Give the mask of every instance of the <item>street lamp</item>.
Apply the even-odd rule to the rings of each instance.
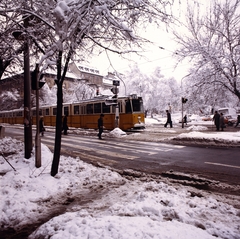
[[[181,99],[182,107],[182,128],[184,128],[183,114],[184,106],[183,108],[184,104],[184,103],[188,102],[186,101],[188,100],[182,97]],[[190,75],[189,73],[188,75],[184,76],[181,80],[181,95],[183,95],[182,88],[182,80]]]
[[[29,39],[25,36],[23,36],[23,32],[21,31],[17,31],[12,33],[16,40],[20,40],[18,41],[24,40],[24,91],[24,134],[25,154],[25,158],[28,159],[31,157],[32,147],[33,147],[32,136],[32,129],[31,108],[31,96],[30,77],[30,73],[29,52]],[[28,28],[28,19],[24,17],[24,28]]]

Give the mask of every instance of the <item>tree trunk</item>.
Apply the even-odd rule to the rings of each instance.
[[[56,120],[55,139],[54,154],[51,171],[51,176],[55,177],[54,176],[58,173],[58,168],[60,159],[61,145],[62,127],[62,105],[63,101],[62,84],[60,85],[58,85],[57,94],[57,111]]]
[[[57,87],[57,110],[56,119],[55,138],[55,142],[53,160],[51,170],[51,176],[53,176],[53,177],[58,173],[58,169],[60,160],[61,144],[62,128],[62,111],[63,97],[63,93],[62,88],[64,76],[63,79],[61,78],[62,58],[62,51],[59,51],[59,53],[57,63],[57,83],[56,81]]]

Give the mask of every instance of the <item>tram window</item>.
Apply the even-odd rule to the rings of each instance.
[[[94,113],[101,113],[101,103],[95,103],[94,106]]]
[[[53,115],[56,115],[57,113],[57,108],[55,106],[53,109]]]
[[[79,105],[75,105],[74,108],[74,115],[79,115],[80,113],[79,109]]]
[[[137,99],[132,99],[133,111],[141,111],[141,105],[139,100]]]
[[[110,113],[110,105],[106,105],[105,103],[102,103],[102,113]]]
[[[127,100],[126,103],[126,113],[132,113],[131,104],[130,105],[130,100]]]
[[[93,104],[87,104],[87,108],[86,106],[87,110],[87,114],[93,114]]]
[[[63,110],[64,114],[65,115],[69,115],[69,110],[68,106],[66,107],[64,107],[64,112]]]
[[[17,116],[23,116],[22,113],[22,111],[18,111],[20,112],[17,112]]]
[[[50,113],[48,112],[50,112],[48,107],[46,110],[45,108],[45,115],[50,115]]]

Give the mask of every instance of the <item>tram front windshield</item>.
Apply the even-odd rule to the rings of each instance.
[[[142,99],[138,99],[140,98],[136,99],[131,99],[126,101],[126,113],[141,112],[143,112],[143,104]]]

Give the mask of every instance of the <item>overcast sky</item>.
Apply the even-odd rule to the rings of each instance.
[[[152,29],[143,30],[143,36],[155,43],[151,46],[148,46],[144,54],[145,58],[143,57],[141,58],[132,53],[129,57],[133,61],[122,60],[118,55],[109,53],[109,57],[111,60],[111,65],[106,54],[107,53],[102,53],[99,57],[95,57],[91,62],[92,67],[96,67],[103,74],[107,74],[107,72],[112,72],[116,70],[121,73],[123,73],[130,69],[130,65],[137,61],[140,69],[145,73],[152,73],[156,67],[161,67],[164,76],[169,77],[173,77],[179,81],[186,75],[188,74],[189,63],[186,61],[181,63],[174,57],[175,53],[179,49],[173,39],[173,35],[165,30],[164,23],[161,29],[152,28]],[[181,2],[180,6],[177,0],[174,9],[174,13],[179,19],[179,20],[183,21],[185,14],[186,6],[186,2]],[[206,5],[205,3],[209,0],[196,0],[194,3],[201,7],[201,9],[206,9]],[[179,28],[179,31],[183,30]],[[193,0],[191,2],[193,5]],[[158,48],[160,47],[165,49]]]

